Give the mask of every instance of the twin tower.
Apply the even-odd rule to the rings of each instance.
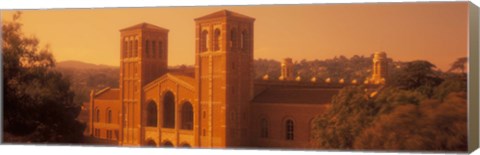
[[[248,108],[253,95],[253,30],[254,18],[249,17],[226,10],[223,10],[195,19],[195,74],[194,78],[195,82],[195,96],[192,101],[195,118],[193,122],[195,137],[195,146],[240,146],[248,143],[247,128],[249,123]],[[120,95],[123,116],[120,134],[120,142],[129,143],[126,137],[130,139],[142,139],[142,130],[143,122],[142,117],[146,99],[143,88],[146,85],[168,73],[168,34],[169,30],[145,23],[120,30],[121,34]]]

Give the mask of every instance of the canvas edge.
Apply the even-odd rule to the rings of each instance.
[[[0,77],[2,77],[2,80],[0,80],[0,117],[0,145],[4,143],[3,136],[4,136],[3,133],[4,130],[3,125],[4,116],[3,112],[4,108],[4,90],[3,71],[3,67],[0,67]],[[0,63],[3,64],[3,54],[1,54],[0,57]],[[0,26],[0,36],[4,36],[2,35],[3,31],[2,26]],[[0,25],[3,25],[3,20],[1,15],[0,18]],[[0,10],[0,15],[4,12],[1,8]],[[0,37],[0,42],[3,42],[3,37]],[[0,48],[0,53],[3,53],[2,48]]]
[[[468,32],[468,45],[469,50],[468,55],[469,62],[468,83],[468,152],[471,153],[476,150],[479,146],[479,8],[473,3],[469,1],[469,14],[468,18],[469,23]]]

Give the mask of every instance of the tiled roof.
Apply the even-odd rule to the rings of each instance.
[[[172,74],[173,76],[193,86],[195,86],[195,79],[192,77],[180,74]]]
[[[300,104],[324,104],[331,103],[331,100],[334,95],[338,94],[339,89],[331,88],[311,88],[289,87],[267,87],[261,92],[256,95],[253,100],[254,103],[290,103],[295,104],[293,103]]]
[[[139,24],[129,27],[119,30],[122,31],[136,29],[151,29],[163,31],[169,31],[169,30],[155,25],[144,22]]]
[[[180,84],[191,90],[194,90],[195,88],[195,79],[192,77],[186,75],[180,74],[171,73],[167,73],[152,81],[144,86],[143,89],[150,89],[155,86],[156,86],[157,83],[168,79]]]
[[[246,19],[255,20],[254,18],[244,15],[234,12],[225,9],[200,17],[194,19],[197,20],[208,19],[212,18],[227,17],[242,18]]]
[[[102,90],[101,90],[95,94],[95,99],[108,100],[119,100],[120,98],[120,90],[117,88],[106,88]]]

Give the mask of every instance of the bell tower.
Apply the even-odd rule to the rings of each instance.
[[[223,10],[201,17],[195,19],[196,27],[196,50],[195,71],[197,84],[196,88],[198,97],[199,110],[197,119],[200,138],[197,139],[201,147],[230,147],[245,146],[248,142],[248,132],[249,117],[247,114],[253,94],[253,30],[254,18],[243,15],[227,10]]]
[[[120,79],[119,83],[120,87],[120,98],[122,106],[119,141],[120,145],[129,145],[136,146],[141,145],[141,119],[143,95],[142,92],[142,87],[161,75],[166,73],[167,69],[168,43],[168,30],[148,23],[143,23],[120,30],[121,35],[120,74]]]
[[[372,79],[372,83],[377,84],[385,84],[385,83],[388,73],[387,64],[388,66],[387,57],[387,56],[385,52],[376,52],[374,53],[373,62],[373,68]]]

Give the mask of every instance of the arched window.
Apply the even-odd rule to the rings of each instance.
[[[241,33],[240,44],[241,49],[247,49],[248,47],[248,32],[246,31],[244,31]]]
[[[129,57],[131,57],[132,43],[131,41],[126,41],[127,47],[126,51],[127,51],[126,55],[127,59]]]
[[[128,43],[128,41],[124,40],[123,43],[123,56],[124,58],[127,57]]]
[[[294,124],[293,120],[289,119],[287,121],[286,119],[285,126],[286,124],[285,128],[286,126],[285,132],[286,136],[286,140],[294,140]]]
[[[192,130],[193,128],[193,108],[191,103],[189,102],[185,102],[182,106],[181,126],[181,129]]]
[[[230,47],[232,48],[236,48],[236,40],[237,34],[236,29],[231,29],[230,36],[230,41],[229,39],[230,43]]]
[[[214,34],[214,51],[216,51],[220,50],[220,35],[221,33],[219,29],[215,29]]]
[[[155,58],[156,56],[156,42],[154,41],[152,41],[151,45],[152,43],[152,57]]]
[[[164,57],[163,56],[163,51],[164,47],[163,46],[163,42],[161,41],[159,41],[159,46],[158,53],[160,58]]]
[[[152,127],[157,127],[157,106],[155,102],[154,101],[150,101],[147,105],[147,120],[146,125]]]
[[[163,103],[163,117],[164,119],[163,123],[163,127],[168,128],[174,128],[175,126],[175,102],[173,93],[169,91],[170,92],[165,93]]]
[[[132,57],[137,57],[137,53],[138,45],[137,40],[133,40],[132,43],[133,41],[132,50]]]
[[[260,125],[261,129],[260,131],[261,131],[260,137],[263,138],[268,138],[268,123],[266,119],[261,119]]]
[[[133,57],[133,49],[134,51],[133,42],[135,41],[131,40],[129,41],[130,43],[129,44],[129,48],[128,57]]]
[[[106,118],[106,122],[108,123],[112,123],[112,112],[110,108],[108,108],[106,114],[107,114]]]
[[[200,51],[203,52],[208,50],[208,32],[207,30],[203,30],[201,33],[200,40]]]
[[[97,107],[96,112],[96,120],[94,121],[99,122],[100,122],[100,111]]]
[[[150,53],[150,49],[149,51],[150,48],[148,39],[147,41],[146,39],[145,48],[145,53],[146,57],[149,57]]]

